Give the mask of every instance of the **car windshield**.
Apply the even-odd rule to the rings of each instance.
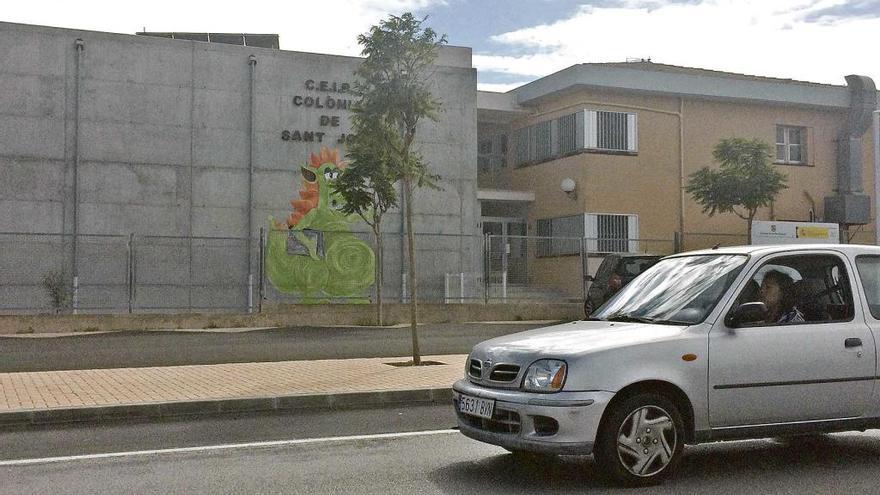
[[[748,258],[743,255],[696,255],[664,259],[637,277],[592,315],[590,319],[617,321],[638,321],[677,324],[693,324],[703,321],[739,273]]]

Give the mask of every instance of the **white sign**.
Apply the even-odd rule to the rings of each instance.
[[[751,244],[756,245],[781,244],[839,244],[839,225],[834,223],[796,222],[766,221],[754,221],[752,227]]]

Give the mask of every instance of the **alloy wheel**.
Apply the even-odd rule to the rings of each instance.
[[[675,425],[669,413],[657,406],[647,405],[632,411],[621,424],[617,437],[617,452],[621,463],[626,470],[633,475],[641,477],[648,477],[656,475],[668,466],[676,449],[678,440]]]

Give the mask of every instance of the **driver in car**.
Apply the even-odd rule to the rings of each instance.
[[[795,306],[794,281],[785,273],[773,269],[765,274],[760,287],[760,296],[767,309],[766,323],[796,323],[805,322],[804,314]]]

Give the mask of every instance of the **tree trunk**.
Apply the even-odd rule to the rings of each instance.
[[[755,212],[749,212],[749,215],[747,219],[747,245],[751,245],[752,243],[752,238],[751,234],[752,234],[753,221],[755,214]]]
[[[413,365],[417,367],[421,363],[418,337],[417,322],[417,295],[416,259],[412,221],[412,212],[413,208],[412,197],[412,179],[406,175],[403,180],[406,210],[405,213],[406,222],[407,240],[408,262],[409,268],[408,279],[410,303],[410,318],[412,341]]]
[[[374,233],[377,247],[377,251],[376,255],[377,259],[376,270],[376,287],[377,309],[377,326],[383,326],[383,301],[382,297],[383,277],[384,268],[383,251],[383,242],[380,230],[379,228],[374,228]]]

